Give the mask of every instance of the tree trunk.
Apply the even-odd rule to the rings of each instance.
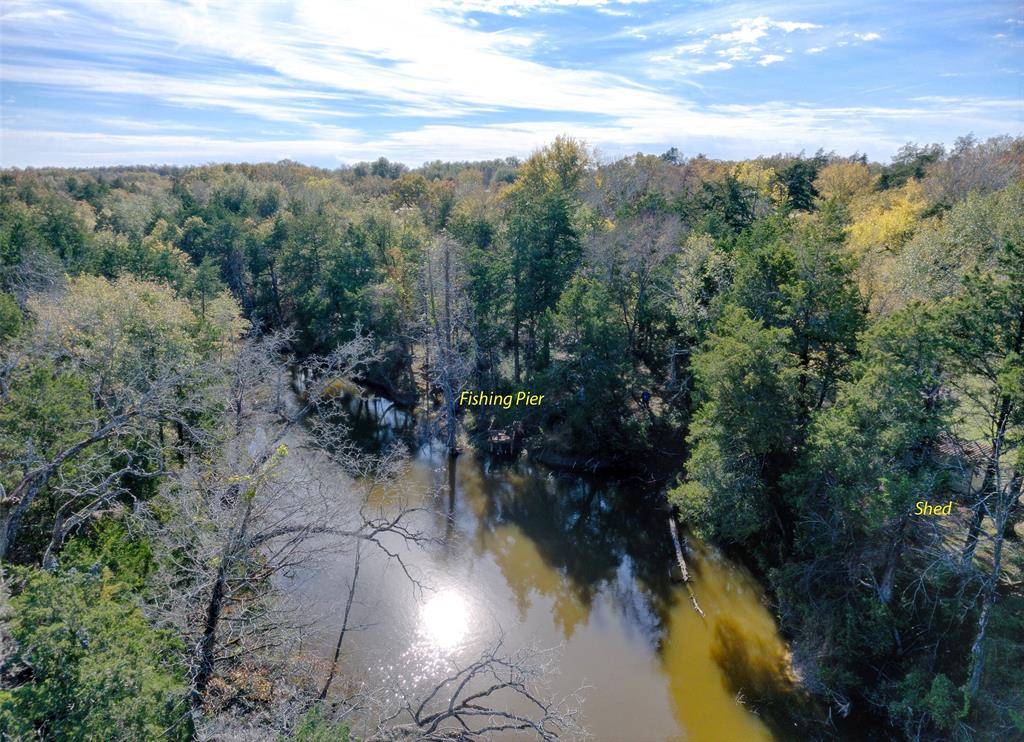
[[[269,264],[273,299],[276,316],[277,327],[283,326],[283,312],[281,306],[280,295],[278,283],[278,279],[276,269],[276,260],[272,260]]]
[[[361,561],[361,539],[356,539],[356,546],[354,572],[350,584],[343,616],[343,621],[339,633],[329,673],[324,685],[319,695],[321,701],[325,699],[335,676],[337,669],[341,646],[347,630],[350,612],[354,599]]]
[[[961,562],[964,567],[968,567],[973,561],[974,554],[979,540],[985,508],[985,503],[994,478],[992,463],[988,462],[982,484],[977,495],[977,500],[974,505],[971,519],[968,528],[968,532],[961,555]]]
[[[253,498],[243,492],[235,485],[233,489],[243,509],[238,529],[230,534],[223,550],[211,594],[206,606],[202,637],[197,646],[197,671],[193,681],[190,699],[193,709],[200,709],[204,702],[203,695],[213,675],[215,662],[215,650],[219,624],[227,597],[227,584],[230,573],[240,549],[244,548],[252,507]]]
[[[228,568],[232,559],[226,558],[219,565],[216,578],[207,607],[204,623],[203,635],[197,648],[198,669],[193,684],[191,696],[192,707],[198,709],[203,705],[203,695],[213,674],[214,668],[214,652],[218,627],[223,607]]]
[[[1011,504],[1003,531],[1004,538],[1011,540],[1016,540],[1019,536],[1016,532],[1016,526],[1024,517],[1024,504],[1021,503],[1020,498],[1015,498]],[[1024,473],[1018,473],[1014,479],[1014,483],[1010,485],[1012,490],[1020,490]]]
[[[520,352],[520,328],[518,319],[515,319],[513,325],[513,343],[514,365],[514,380],[517,385],[521,382]]]
[[[0,560],[8,560],[13,552],[22,518],[38,493],[47,483],[59,466],[57,462],[28,473],[12,491],[10,495],[0,500]]]
[[[7,496],[0,489],[0,560],[8,559],[14,545],[22,517],[38,493],[49,481],[62,465],[90,446],[111,436],[134,415],[134,410],[123,414],[109,421],[86,438],[72,445],[61,452],[48,463],[29,471]]]
[[[0,561],[6,560],[9,549],[9,542],[11,530],[11,523],[13,516],[13,510],[16,503],[14,499],[7,496],[1,484],[0,487]]]
[[[457,453],[457,427],[458,423],[455,408],[454,392],[449,392],[446,402],[446,409],[447,447],[449,455],[453,455]]]
[[[1001,555],[1003,540],[1002,536],[997,536],[994,553],[992,573],[986,583],[982,598],[982,606],[979,616],[977,632],[971,648],[971,671],[968,684],[968,696],[973,699],[979,689],[984,667],[984,649],[988,624],[992,608],[995,601],[1001,569]]]
[[[994,516],[994,543],[992,567],[984,586],[977,630],[971,649],[971,669],[968,685],[968,696],[973,699],[979,689],[984,667],[984,652],[987,630],[992,608],[996,600],[1001,574],[1001,561],[1005,528],[1012,506],[1024,491],[1024,477],[1015,476],[1004,491],[996,491],[997,498]]]
[[[895,537],[888,550],[885,568],[878,590],[878,596],[881,603],[887,607],[891,602],[896,572],[901,556],[907,516],[900,518]]]

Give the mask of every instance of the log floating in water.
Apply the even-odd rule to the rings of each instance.
[[[682,578],[685,584],[695,611],[704,619],[705,613],[701,608],[691,588],[689,574],[683,553],[674,517],[670,514],[668,520],[669,528]]]

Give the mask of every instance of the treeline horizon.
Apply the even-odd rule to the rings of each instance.
[[[498,431],[514,431],[540,461],[667,477],[669,502],[689,529],[742,555],[765,578],[781,628],[791,640],[799,689],[829,711],[820,736],[870,727],[910,740],[1024,734],[1024,685],[1014,668],[1024,664],[1024,552],[1021,541],[1024,440],[1024,137],[964,138],[951,146],[906,144],[887,164],[822,152],[727,161],[669,152],[600,161],[582,142],[562,136],[529,157],[407,166],[384,159],[329,170],[285,162],[194,166],[8,169],[0,172],[0,486],[5,487],[4,558],[22,570],[13,584],[14,642],[24,648],[69,617],[51,609],[19,621],[63,579],[85,595],[95,588],[65,571],[90,555],[123,587],[109,606],[151,624],[166,576],[157,535],[131,542],[129,559],[116,544],[131,520],[112,503],[159,502],[185,462],[218,445],[203,430],[242,428],[242,401],[232,423],[230,389],[245,388],[231,359],[270,339],[277,360],[325,359],[355,343],[366,352],[346,372],[422,412],[450,450]],[[0,719],[45,729],[70,696],[41,698],[30,672],[0,694]],[[148,393],[163,399],[168,409],[133,428],[130,447],[97,440],[61,459],[89,430],[98,431]],[[190,697],[194,725],[210,719],[209,684],[231,673],[209,661],[198,689],[188,661],[159,681],[169,697]],[[545,401],[528,409],[463,409],[457,399],[469,389],[505,394],[527,388]],[[227,384],[224,400],[189,398],[188,416],[169,413],[182,393],[178,358],[189,359],[196,389]],[[83,495],[98,487],[103,513],[68,524]],[[913,516],[918,501],[955,504],[949,517]],[[91,456],[78,484],[72,482],[81,451]],[[98,361],[101,346],[118,360],[111,368]],[[140,651],[133,661],[147,667],[160,662]]]

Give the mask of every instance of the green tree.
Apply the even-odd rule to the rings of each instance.
[[[920,562],[929,551],[940,546],[927,520],[913,517],[916,502],[931,502],[945,487],[945,476],[937,450],[950,408],[943,387],[941,329],[925,308],[915,305],[873,327],[863,336],[860,359],[853,366],[851,379],[842,383],[834,404],[815,412],[800,464],[786,479],[787,494],[798,520],[793,557],[775,578],[789,621],[816,649],[821,680],[839,699],[853,693],[871,695],[880,693],[874,677],[880,666],[897,675],[918,664],[932,672],[943,632],[928,630],[955,620],[956,604],[937,600],[945,580],[941,559],[934,565]],[[917,580],[924,605],[920,614],[904,604],[902,587]],[[911,634],[917,637],[912,652],[908,646]]]
[[[730,307],[692,361],[700,403],[692,422],[688,442],[691,452],[686,465],[687,480],[670,494],[670,499],[694,525],[721,540],[743,543],[776,525],[781,536],[789,530],[789,518],[780,487],[780,477],[791,467],[798,419],[798,359],[788,351],[792,333],[789,329],[768,327],[741,307]]]
[[[790,348],[800,361],[799,391],[805,424],[810,411],[821,407],[834,396],[837,381],[842,378],[856,349],[856,336],[865,326],[864,305],[853,277],[853,264],[844,252],[840,214],[834,205],[827,205],[820,214],[795,226],[783,215],[762,219],[737,241],[731,298],[755,317],[773,326],[792,330]]]
[[[935,144],[919,146],[913,143],[907,143],[893,156],[891,164],[883,168],[878,185],[881,190],[902,187],[909,179],[921,180],[926,174],[930,166],[942,160],[945,150],[941,144]]]
[[[798,159],[779,172],[779,178],[785,187],[787,195],[787,203],[792,210],[811,211],[815,208],[815,200],[818,195],[814,182],[818,174],[818,168],[813,160]]]
[[[0,500],[0,553],[8,557],[23,519],[38,495],[53,481],[64,481],[63,496],[50,501],[52,533],[48,555],[61,546],[66,535],[94,510],[104,506],[115,482],[106,480],[107,473],[120,469],[140,475],[162,462],[163,423],[173,421],[180,431],[204,410],[203,391],[211,381],[212,355],[246,328],[235,303],[217,302],[209,322],[200,322],[190,307],[168,287],[123,276],[115,283],[94,276],[79,276],[70,282],[66,293],[58,301],[36,295],[28,304],[36,320],[33,332],[19,339],[26,353],[11,372],[10,393],[0,404],[0,414],[15,421],[21,430],[5,441],[6,449],[19,454],[0,458],[0,486],[7,488]],[[107,447],[129,458],[103,460]],[[72,487],[69,477],[80,468],[84,479]],[[17,410],[34,410],[32,416]]]
[[[986,632],[1004,568],[1003,554],[1008,527],[1013,521],[1024,486],[1021,465],[1024,461],[1024,244],[1011,240],[1000,253],[995,270],[984,273],[978,271],[966,281],[963,295],[945,304],[945,317],[947,348],[953,374],[953,384],[961,403],[962,423],[959,432],[961,438],[978,443],[981,454],[981,484],[969,491],[973,513],[963,551],[963,563],[968,566],[973,563],[985,516],[990,518],[993,526],[991,563],[986,567],[979,609],[978,623],[971,649],[971,674],[968,685],[968,694],[974,696],[979,689],[984,665]]]
[[[14,297],[6,292],[0,291],[0,341],[6,341],[14,337],[20,332],[22,324],[22,316],[21,311]]]
[[[731,174],[721,181],[703,181],[700,203],[704,213],[703,219],[705,231],[718,238],[734,236],[751,226],[754,221],[754,206],[757,194],[754,188],[741,182]]]
[[[53,573],[28,569],[15,572],[18,594],[11,600],[13,611],[9,628],[16,647],[9,664],[25,669],[16,684],[0,691],[0,728],[8,739],[96,740],[190,739],[190,722],[186,711],[184,669],[174,661],[175,643],[166,633],[152,629],[108,571],[101,574]]]
[[[207,301],[212,297],[224,290],[224,286],[219,279],[219,268],[211,256],[205,256],[192,276],[192,288],[193,294],[198,296],[200,305],[200,317],[205,320]]]
[[[577,275],[571,281],[561,297],[557,313],[553,319],[557,329],[560,343],[567,356],[541,376],[544,390],[554,404],[547,409],[550,416],[563,418],[574,453],[607,451],[619,456],[642,451],[648,439],[644,430],[644,422],[629,405],[637,385],[631,373],[633,366],[628,351],[628,337],[608,286],[598,280]]]
[[[531,371],[542,370],[550,361],[550,337],[545,335],[541,349],[537,347],[541,317],[556,306],[563,290],[576,269],[581,255],[578,186],[590,158],[582,144],[572,139],[559,137],[548,147],[535,154],[521,167],[518,180],[508,191],[506,213],[507,233],[511,254],[513,347],[516,382],[520,380],[520,329],[525,326],[527,337],[525,352],[526,367]]]

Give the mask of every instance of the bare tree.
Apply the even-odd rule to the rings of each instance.
[[[166,473],[160,450],[155,448],[138,451],[123,447],[119,449],[104,448],[83,456],[84,460],[77,463],[71,476],[67,477],[61,472],[56,477],[57,483],[50,483],[59,504],[56,510],[49,540],[42,558],[42,567],[53,570],[57,567],[57,556],[67,537],[91,518],[109,509],[116,510],[120,501],[132,497],[131,490],[123,484],[128,476],[135,480],[163,477]],[[120,466],[111,466],[112,460],[121,462]]]
[[[283,412],[285,385],[289,360],[286,355],[294,340],[294,330],[287,330],[264,334],[253,332],[247,342],[243,343],[231,353],[226,365],[231,384],[230,392],[236,432],[241,432],[246,405],[256,403],[255,396],[269,392],[273,399],[273,409],[279,413]]]
[[[407,462],[405,452],[399,447],[392,447],[377,456],[364,456],[356,451],[347,468],[356,473],[366,500],[377,489],[388,484],[395,484],[398,478],[404,471]],[[326,679],[318,697],[321,701],[326,698],[339,668],[342,645],[351,627],[350,622],[357,592],[358,581],[363,559],[363,538],[353,538],[353,571],[348,586],[341,624]],[[409,570],[397,553],[384,548],[386,556],[396,559],[417,592],[422,593],[423,585]],[[424,545],[437,540],[410,530],[407,541]],[[337,461],[338,447],[332,444],[328,450]],[[383,544],[378,541],[376,545],[384,549]],[[325,440],[335,440],[333,434]],[[324,429],[320,428],[320,435],[324,435]]]
[[[621,220],[610,230],[593,234],[587,244],[587,264],[596,272],[596,278],[609,288],[627,335],[630,353],[642,354],[644,349],[640,333],[652,303],[662,300],[669,276],[660,276],[659,272],[673,254],[678,253],[682,230],[679,218],[674,215],[641,215]]]
[[[547,690],[544,679],[553,671],[558,651],[525,649],[510,653],[503,652],[503,642],[500,638],[469,664],[454,667],[451,673],[420,694],[402,700],[398,708],[382,718],[377,730],[368,737],[379,742],[410,739],[434,741],[454,741],[485,740],[501,733],[519,733],[542,740],[585,737],[580,708],[582,689],[564,698],[551,697]]]
[[[472,372],[471,355],[466,347],[469,339],[469,303],[462,283],[461,266],[463,262],[458,242],[442,233],[428,249],[425,256],[426,264],[424,273],[426,305],[425,309],[427,342],[433,356],[431,383],[443,395],[445,442],[450,456],[457,453],[458,418],[457,413],[458,398],[469,382]]]
[[[9,483],[6,492],[0,484],[0,558],[10,559],[24,516],[40,492],[55,482],[57,492],[66,498],[59,504],[48,551],[50,561],[65,537],[89,515],[107,504],[120,492],[119,485],[126,475],[151,476],[163,473],[164,424],[193,430],[192,441],[198,441],[203,432],[194,424],[210,400],[208,395],[222,375],[217,361],[199,350],[201,343],[189,333],[196,319],[187,305],[177,299],[169,288],[127,279],[116,285],[91,276],[72,283],[65,294],[33,296],[27,301],[36,320],[33,329],[4,354],[4,404],[10,403],[9,390],[21,374],[27,376],[40,366],[51,368],[57,376],[67,374],[88,384],[91,405],[86,419],[73,420],[77,428],[42,446],[31,436],[5,442],[8,455],[0,464],[0,479]]]
[[[85,479],[98,476],[111,461],[111,452],[132,451],[142,442],[151,443],[156,426],[163,420],[180,420],[181,411],[186,407],[174,392],[191,379],[177,374],[172,374],[155,381],[149,389],[134,398],[119,400],[119,404],[97,406],[95,417],[77,440],[45,456],[34,447],[31,440],[26,441],[23,455],[6,463],[5,468],[21,472],[11,490],[5,493],[0,484],[0,558],[9,558],[16,541],[23,517],[37,496],[54,478],[58,478],[70,462],[80,460],[87,454],[91,454]],[[82,490],[69,486],[61,486],[59,491],[72,497],[60,506],[51,546],[58,547],[67,533],[89,513],[101,507],[115,496],[120,477],[103,476],[102,482]],[[121,475],[133,474],[144,476],[154,473],[139,467],[139,458],[132,453],[133,463],[122,467]],[[101,448],[107,454],[102,459],[95,455]],[[91,503],[80,510],[75,506],[85,502]],[[82,479],[84,473],[80,471],[76,478]]]
[[[1006,538],[1006,527],[1012,510],[1024,495],[1024,474],[1004,472],[1004,468],[997,464],[990,494],[984,495],[983,500],[986,515],[991,518],[993,526],[993,550],[991,566],[982,579],[981,604],[975,636],[971,646],[971,669],[967,687],[968,694],[973,697],[979,689],[984,668],[986,636],[992,609],[996,601],[1000,581],[1003,576],[1003,551]]]
[[[166,484],[147,521],[163,560],[154,581],[155,604],[150,608],[155,621],[178,632],[189,648],[186,659],[190,668],[189,705],[197,722],[202,723],[212,690],[227,685],[238,667],[263,666],[275,682],[283,680],[283,671],[275,670],[301,620],[290,610],[275,578],[301,567],[325,550],[349,551],[370,544],[398,563],[406,574],[413,577],[394,541],[423,545],[433,540],[409,526],[417,508],[389,502],[389,508],[369,505],[367,487],[330,476],[288,450],[307,439],[295,425],[303,415],[281,415],[270,382],[279,377],[272,367],[279,343],[256,340],[245,354],[251,362],[232,366],[237,372],[225,389],[232,404],[227,406],[221,430],[226,434],[220,449],[195,455]],[[315,360],[319,370],[352,371],[370,345],[360,340],[340,350],[333,358]],[[393,455],[377,469],[395,471],[400,464]],[[238,399],[249,400],[239,413]]]
[[[945,200],[948,204],[964,200],[972,193],[982,195],[1006,187],[1019,179],[1024,160],[1024,140],[1006,135],[991,138],[983,142],[977,140],[971,134],[957,139],[950,154],[931,169],[925,183],[928,190],[934,194],[935,200]]]

